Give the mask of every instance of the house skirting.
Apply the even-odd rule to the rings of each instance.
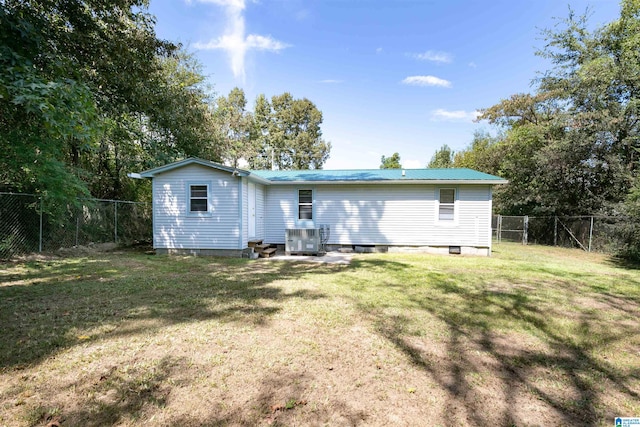
[[[156,254],[163,255],[179,255],[202,256],[234,257],[237,258],[248,258],[248,253],[250,252],[250,248],[242,249],[201,249],[179,248],[155,248]]]
[[[384,253],[388,252],[395,253],[420,253],[445,254],[455,254],[481,256],[490,256],[490,248],[486,247],[462,246],[404,246],[382,245],[348,245],[330,244],[326,246],[328,251],[333,251],[359,253]]]
[[[456,246],[400,246],[378,245],[337,245],[327,245],[327,251],[333,251],[353,253],[426,253],[446,255],[447,254],[456,254],[478,256],[490,256],[490,248],[486,247]],[[201,249],[175,248],[171,249],[167,248],[156,248],[156,253],[160,255],[179,255],[202,256],[234,257],[237,258],[249,258],[249,252],[251,252],[251,248],[239,249]],[[284,245],[276,245],[279,250],[284,250]]]

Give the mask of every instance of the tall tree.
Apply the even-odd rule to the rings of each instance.
[[[502,156],[500,152],[500,142],[504,139],[504,135],[492,136],[485,132],[479,131],[474,134],[473,140],[469,146],[463,150],[456,152],[454,156],[453,166],[457,168],[468,168],[491,174],[500,174],[500,160]]]
[[[449,168],[453,167],[453,161],[454,153],[448,145],[444,144],[440,149],[438,149],[432,157],[431,160],[427,166],[429,168]]]
[[[499,205],[503,213],[524,214],[582,214],[606,211],[625,198],[637,172],[637,154],[640,147],[639,132],[640,83],[640,0],[624,0],[621,4],[620,18],[594,31],[588,31],[586,17],[570,13],[562,26],[544,32],[547,44],[538,54],[550,60],[553,66],[538,79],[535,93],[515,95],[483,111],[481,118],[504,127],[504,137],[493,150],[499,158],[499,172],[511,182],[503,193]]]
[[[402,168],[401,163],[400,156],[398,152],[394,152],[391,157],[385,157],[384,154],[381,158],[381,162],[380,169],[398,169]]]
[[[81,194],[108,197],[131,197],[136,191],[126,178],[127,166],[145,167],[180,156],[197,154],[211,145],[205,140],[207,123],[206,95],[193,60],[182,54],[178,45],[156,38],[153,17],[146,12],[147,1],[141,0],[5,0],[0,5],[0,148],[4,155],[0,159],[0,188],[42,193],[61,206]]]
[[[224,150],[223,159],[232,166],[237,167],[239,159],[251,157],[255,151],[253,144],[257,138],[253,115],[246,108],[247,101],[243,90],[236,87],[229,93],[228,97],[218,97],[215,113],[216,122],[222,139],[222,145]]]
[[[281,95],[273,96],[270,103],[262,95],[257,98],[255,111],[256,119],[256,137],[260,142],[257,146],[254,154],[248,160],[252,168],[258,168],[270,164],[279,169],[320,169],[329,156],[331,144],[323,139],[320,126],[323,120],[321,111],[308,99],[294,99],[290,93],[285,93]]]

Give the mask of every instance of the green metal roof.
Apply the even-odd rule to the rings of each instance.
[[[251,170],[250,173],[275,183],[308,182],[369,182],[392,181],[398,182],[403,181],[468,181],[492,183],[506,183],[507,181],[499,177],[465,168],[445,168],[441,169],[375,169],[351,170],[308,170],[286,171],[262,170]]]
[[[373,169],[351,170],[298,170],[292,171],[270,170],[245,170],[231,167],[197,158],[189,158],[136,174],[128,175],[134,178],[152,178],[162,173],[183,167],[191,164],[195,164],[231,173],[236,176],[243,176],[260,183],[268,185],[272,184],[311,183],[398,183],[449,183],[506,184],[507,181],[499,177],[469,169],[463,168],[425,169]]]

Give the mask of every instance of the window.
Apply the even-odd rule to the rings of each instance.
[[[313,220],[313,190],[298,190],[298,220]]]
[[[438,217],[440,221],[454,221],[455,195],[455,189],[439,189],[439,210]]]
[[[208,185],[190,185],[190,205],[189,212],[208,212]]]

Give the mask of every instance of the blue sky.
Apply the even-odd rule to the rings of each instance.
[[[299,0],[259,1],[235,0],[152,0],[149,11],[157,17],[156,30],[159,37],[181,42],[195,53],[216,93],[224,96],[236,85],[244,90],[252,107],[256,96],[262,92],[269,97],[288,91],[296,98],[309,98],[324,114],[323,135],[333,146],[325,169],[379,168],[381,156],[399,152],[404,168],[424,168],[436,150],[445,143],[456,151],[468,146],[476,130],[491,130],[488,124],[472,122],[477,109],[491,106],[515,93],[529,92],[537,72],[547,70],[548,64],[533,53],[544,45],[540,30],[552,27],[572,9],[581,15],[589,6],[591,13],[590,25],[595,27],[618,18],[620,4],[615,0],[502,0],[480,1],[410,0],[392,1],[358,0],[305,1]]]

